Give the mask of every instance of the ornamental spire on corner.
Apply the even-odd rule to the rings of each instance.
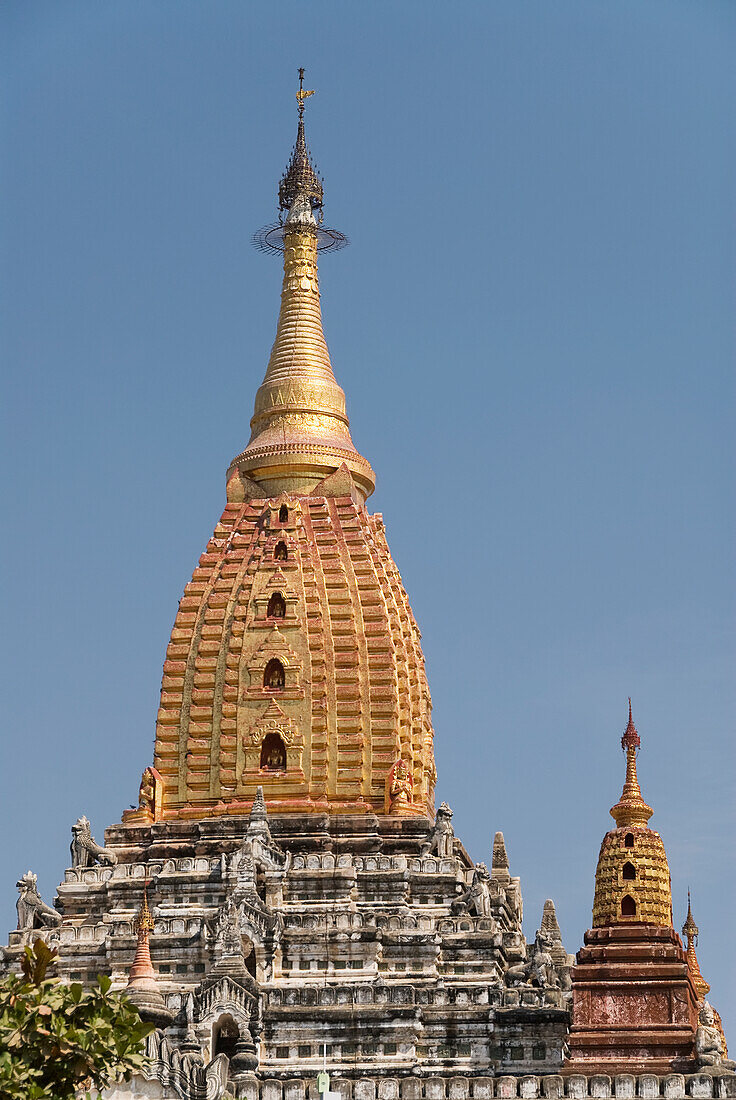
[[[641,744],[641,740],[632,718],[631,698],[629,698],[629,717],[628,724],[621,739],[621,744],[627,758],[626,776],[621,797],[618,803],[610,809],[610,813],[619,828],[631,825],[646,825],[654,811],[644,800],[638,782],[636,763],[636,754]]]
[[[698,941],[699,929],[692,916],[690,891],[688,888],[688,908],[686,920],[682,928],[682,934],[686,940],[686,957],[688,966],[699,1001],[703,1002],[711,988],[709,983],[704,978],[701,973],[695,949]]]
[[[142,904],[134,923],[137,940],[136,955],[130,968],[128,982],[125,992],[127,996],[137,1007],[141,1016],[164,1028],[173,1018],[174,1013],[169,1009],[157,983],[157,976],[152,963],[150,948],[150,936],[156,926],[148,901],[148,882],[144,882]]]
[[[337,384],[323,331],[317,268],[317,252],[333,251],[347,243],[343,234],[322,224],[323,184],[312,164],[304,129],[304,103],[314,92],[304,89],[304,69],[299,70],[297,139],[278,191],[279,222],[258,232],[253,241],[266,252],[284,253],[284,273],[277,331],[263,382],[257,393],[249,443],[244,451],[233,460],[228,471],[228,500],[235,501],[257,496],[274,497],[284,492],[300,495],[352,495],[361,505],[375,488],[375,478],[369,463],[358,453],[351,439],[343,389]]]

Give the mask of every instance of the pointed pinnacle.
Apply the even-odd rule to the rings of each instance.
[[[693,918],[691,908],[690,890],[688,888],[688,907],[686,920],[682,928],[682,934],[688,938],[688,942],[691,938],[694,942],[699,934],[699,929]]]
[[[554,903],[552,899],[547,899],[544,904],[541,925],[541,930],[549,935],[553,940],[561,942],[561,933],[557,917]]]
[[[631,702],[629,698],[629,722],[621,740],[621,745],[626,754],[626,775],[621,797],[618,803],[611,808],[610,812],[618,827],[633,825],[646,825],[653,812],[652,808],[644,801],[638,782],[636,762],[636,754],[641,742],[631,715]]]
[[[492,870],[508,870],[509,864],[503,833],[499,831],[494,836],[492,855]]]
[[[267,808],[264,797],[262,786],[258,786],[249,816],[251,821],[253,821],[267,818]]]
[[[629,697],[629,713],[628,724],[622,738],[622,748],[625,750],[631,747],[635,749],[639,748],[641,741],[635,726],[633,722],[632,713],[631,697]]]

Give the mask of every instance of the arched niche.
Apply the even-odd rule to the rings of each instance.
[[[211,1050],[213,1059],[220,1054],[225,1054],[228,1058],[232,1058],[235,1052],[235,1047],[240,1036],[240,1032],[237,1023],[229,1013],[224,1013],[218,1017],[213,1025]]]
[[[261,748],[260,765],[261,770],[270,772],[285,771],[287,766],[286,747],[279,733],[274,731],[267,734],[263,740]]]
[[[286,615],[286,602],[281,592],[275,592],[270,595],[267,607],[267,617],[283,619]]]
[[[637,913],[637,907],[635,899],[631,895],[627,894],[623,896],[621,903],[621,915],[624,917],[635,917]]]
[[[253,979],[257,981],[257,961],[255,945],[251,939],[247,935],[242,935],[241,939],[245,964],[246,969]]]

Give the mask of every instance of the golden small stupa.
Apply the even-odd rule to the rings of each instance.
[[[627,760],[625,781],[621,797],[610,811],[617,828],[608,832],[602,842],[596,872],[593,911],[593,927],[625,923],[644,923],[672,927],[672,907],[670,874],[664,845],[659,834],[647,825],[654,811],[643,799],[637,776],[636,755],[640,745],[640,738],[633,721],[629,698],[629,720],[621,741]]]

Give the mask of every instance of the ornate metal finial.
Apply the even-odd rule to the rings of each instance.
[[[691,910],[691,902],[690,891],[688,887],[688,906],[687,917],[682,929],[682,934],[686,937],[688,949],[691,947],[691,941],[694,946],[697,946],[699,929],[693,918]]]
[[[300,84],[299,90],[296,94],[299,116],[302,119],[304,110],[304,101],[309,97],[315,94],[313,90],[304,90],[303,86],[305,69],[301,66],[298,71]]]
[[[628,700],[629,708],[629,713],[628,724],[621,739],[622,749],[625,751],[632,747],[635,751],[640,747],[641,741],[635,726],[633,722],[631,696]]]
[[[314,90],[304,89],[304,67],[298,69],[299,77],[299,88],[296,94],[298,110],[298,123],[297,136],[287,167],[279,183],[278,192],[279,223],[264,226],[253,237],[253,243],[259,250],[269,253],[279,253],[285,251],[284,234],[291,228],[297,228],[314,239],[318,253],[338,250],[348,243],[347,238],[337,230],[323,224],[323,181],[312,162],[310,152],[306,142],[304,124],[304,111],[305,101],[315,94]]]
[[[279,184],[279,211],[290,211],[297,200],[305,202],[312,211],[318,211],[320,221],[323,202],[323,190],[322,183],[311,161],[311,157],[306,143],[303,117],[305,100],[314,94],[314,90],[305,90],[303,86],[304,76],[304,68],[299,68],[300,87],[296,95],[298,107],[298,126],[297,137],[287,169]]]
[[[627,761],[625,782],[620,800],[610,811],[618,827],[624,827],[630,825],[646,825],[653,812],[652,808],[647,805],[642,796],[638,781],[636,763],[636,753],[642,741],[633,722],[631,701],[629,697],[629,720],[621,740],[622,749],[626,752]]]

